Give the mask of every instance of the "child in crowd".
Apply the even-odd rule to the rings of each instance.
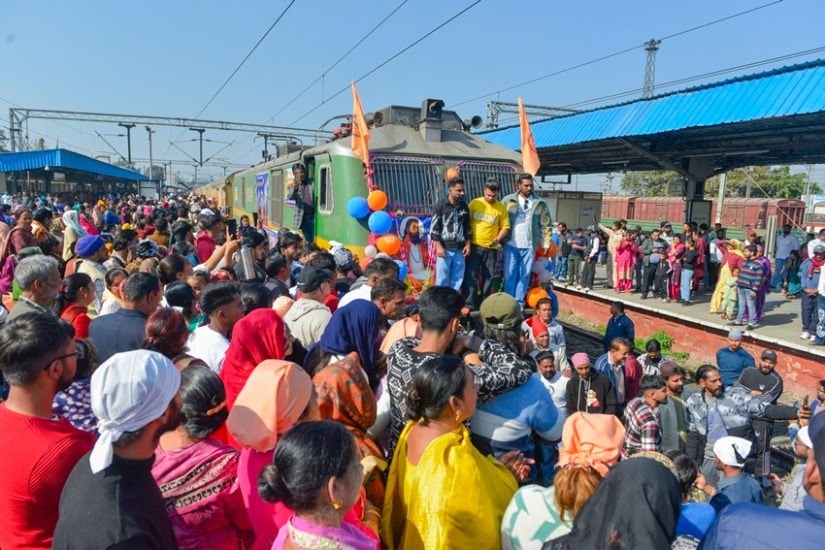
[[[721,310],[722,310],[722,319],[733,320],[736,318],[736,313],[738,305],[738,288],[736,285],[740,272],[739,267],[734,267],[731,271],[731,276],[727,281],[724,291]]]
[[[656,297],[661,301],[667,301],[668,297],[670,278],[672,271],[670,262],[665,254],[661,254],[659,261],[657,264],[655,275],[655,287],[654,292]]]

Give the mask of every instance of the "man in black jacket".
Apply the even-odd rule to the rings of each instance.
[[[448,196],[437,203],[434,209],[431,224],[431,238],[435,245],[437,254],[436,269],[436,285],[441,286],[448,286],[460,292],[463,284],[465,265],[465,258],[470,254],[471,246],[470,238],[471,234],[469,209],[464,200],[464,181],[460,178],[453,178],[448,181]]]
[[[780,375],[775,372],[777,360],[777,354],[772,350],[766,350],[762,352],[759,367],[749,367],[743,371],[735,385],[747,392],[756,400],[763,402],[767,405],[775,405],[783,390],[783,381]],[[757,416],[752,418],[752,424],[753,438],[756,445],[757,455],[754,470],[755,475],[767,477],[771,474],[769,453],[774,421]]]
[[[593,369],[588,355],[582,351],[573,355],[571,359],[575,372],[567,384],[566,398],[566,408],[568,417],[576,412],[583,412],[607,414],[615,414],[617,405],[616,395],[608,378]]]

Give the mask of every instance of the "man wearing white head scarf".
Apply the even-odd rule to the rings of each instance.
[[[98,429],[100,436],[91,452],[78,462],[68,479],[60,504],[60,516],[55,533],[53,548],[108,548],[114,546],[127,548],[178,548],[160,493],[151,473],[155,450],[161,434],[174,429],[179,424],[181,403],[179,395],[180,375],[171,361],[161,354],[145,350],[114,354],[93,375],[91,381],[91,397],[92,409],[99,420]]]
[[[718,483],[718,491],[710,485],[705,486],[701,482],[697,483],[698,487],[712,497],[710,503],[719,512],[728,505],[734,503],[754,503],[761,504],[764,498],[761,486],[752,476],[744,472],[745,462],[751,451],[753,445],[751,441],[740,437],[730,436],[725,436],[716,440],[713,446],[714,459],[717,469],[723,474]]]

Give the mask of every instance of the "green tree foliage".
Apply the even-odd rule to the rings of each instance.
[[[621,182],[621,188],[626,194],[644,196],[657,196],[680,195],[683,193],[683,184],[684,178],[678,173],[671,171],[643,171],[639,172],[631,172],[624,175]]]
[[[748,196],[748,187],[750,187],[750,197],[759,198],[778,198],[799,199],[810,183],[810,190],[812,194],[821,193],[822,189],[814,182],[809,182],[807,174],[803,172],[792,174],[788,165],[774,167],[762,166],[757,166],[733,170],[727,173],[726,196],[735,197],[743,197]],[[705,190],[707,196],[718,196],[719,182],[719,177],[715,176],[707,180]]]

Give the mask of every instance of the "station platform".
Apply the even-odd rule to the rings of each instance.
[[[825,346],[816,346],[809,340],[801,340],[801,307],[799,298],[790,300],[775,291],[768,294],[759,327],[745,332],[744,327],[732,327],[718,314],[710,314],[709,309],[712,290],[695,292],[690,305],[662,302],[653,297],[642,299],[640,292],[618,293],[612,288],[605,288],[606,278],[605,266],[598,266],[596,272],[594,288],[586,292],[562,281],[554,281],[554,289],[559,298],[560,315],[568,314],[591,323],[606,324],[610,316],[610,303],[620,300],[625,306],[626,312],[635,324],[637,338],[647,338],[661,329],[674,338],[673,350],[689,353],[689,363],[695,367],[705,363],[714,364],[716,351],[727,346],[727,334],[733,328],[743,331],[743,347],[753,355],[757,363],[763,350],[772,348],[778,355],[777,371],[783,378],[786,390],[800,397],[808,394],[815,398],[815,389],[818,381],[825,378]]]

